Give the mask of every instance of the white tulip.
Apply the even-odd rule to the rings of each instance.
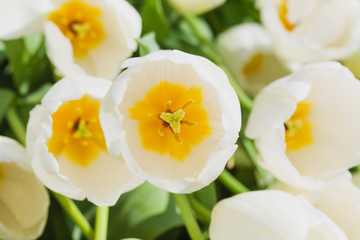
[[[25,150],[18,142],[6,137],[0,136],[0,207],[1,211],[0,220],[0,239],[9,240],[21,240],[34,239],[40,236],[44,229],[47,220],[49,203],[49,197],[47,191],[34,175],[29,164]]]
[[[336,62],[326,62],[307,65],[298,71],[284,78],[277,80],[262,90],[255,100],[245,133],[250,138],[255,139],[255,143],[259,151],[259,160],[261,165],[276,177],[285,183],[299,188],[312,189],[319,189],[334,181],[341,179],[348,169],[360,163],[360,133],[359,129],[360,115],[360,83],[348,69]]]
[[[41,104],[35,107],[30,113],[30,118],[28,123],[26,140],[28,153],[31,157],[31,165],[38,178],[49,188],[53,191],[74,199],[82,200],[86,197],[90,201],[99,206],[105,206],[114,205],[122,193],[129,191],[140,185],[143,181],[130,173],[121,157],[115,159],[108,154],[102,130],[99,121],[98,116],[101,99],[109,89],[111,82],[107,80],[83,76],[79,76],[75,78],[65,78],[56,83],[48,92],[42,100]]]
[[[349,56],[359,49],[360,35],[360,4],[358,0],[261,0],[259,2],[262,21],[266,28],[272,36],[277,53],[282,57],[288,61],[295,61],[306,63],[329,60],[341,59]]]
[[[360,190],[351,182],[351,178],[336,184],[332,185],[320,191],[308,191],[292,187],[279,182],[271,188],[285,191],[297,195],[304,195],[312,204],[312,205],[324,213],[342,229],[347,236],[349,240],[358,240],[360,237],[360,231],[359,227],[360,221],[360,209],[359,205],[360,197]]]
[[[205,58],[178,51],[163,51],[153,52],[145,57],[128,59],[122,66],[127,69],[119,75],[102,101],[100,111],[100,119],[109,151],[114,157],[122,154],[131,171],[142,176],[152,184],[168,191],[178,193],[188,193],[199,189],[207,185],[217,178],[224,168],[227,161],[237,148],[236,142],[241,124],[241,114],[239,102],[223,71]]]
[[[202,14],[207,12],[225,3],[226,0],[169,0],[169,3],[180,12],[183,14]]]
[[[315,208],[302,197],[297,197],[285,192],[273,190],[267,190],[265,191],[257,191],[240,194],[223,200],[216,204],[212,212],[211,221],[209,231],[211,240],[234,240],[238,239],[249,240],[261,239],[272,240],[316,240],[323,239],[344,240],[348,239],[338,226],[331,221],[327,216]]]
[[[218,36],[217,43],[218,48],[225,61],[226,64],[241,86],[249,95],[254,96],[264,87],[271,82],[290,73],[289,67],[276,56],[273,50],[273,46],[272,41],[269,35],[261,25],[253,23],[247,23],[243,24],[237,25],[222,33]]]
[[[62,75],[70,75],[87,74],[93,76],[107,78],[112,80],[119,72],[122,61],[131,55],[136,50],[137,46],[135,39],[139,37],[141,33],[141,17],[131,5],[125,0],[39,0],[32,1],[21,0],[0,0],[0,39],[12,39],[44,31],[46,37],[47,51],[47,55]]]

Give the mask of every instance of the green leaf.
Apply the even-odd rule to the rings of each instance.
[[[190,26],[187,26],[187,31],[185,32],[192,32],[192,34],[198,37],[201,41],[206,42],[212,42],[213,38],[214,38],[213,33],[210,27],[207,22],[203,19],[199,17],[195,16],[185,16],[186,21],[182,24],[188,25]]]
[[[32,92],[28,95],[22,99],[21,98],[21,103],[28,104],[37,104],[41,102],[41,100],[43,97],[51,87],[54,84],[49,83],[45,83],[39,88]]]
[[[53,80],[52,73],[49,60],[47,59],[45,51],[44,37],[41,35],[37,35],[33,36],[30,36],[26,38],[6,41],[5,42],[7,56],[10,62],[11,72],[13,76],[13,80],[14,84],[18,91],[21,96],[26,95],[31,89],[36,88],[40,86],[45,82],[52,82]]]
[[[5,47],[4,43],[1,41],[0,42],[0,65],[2,65],[6,58]]]
[[[182,221],[181,216],[175,211],[175,203],[170,197],[169,193],[153,186],[145,182],[143,185],[134,190],[129,193],[122,195],[116,205],[110,209],[109,221],[108,238],[116,240],[127,237],[135,237],[143,239],[153,239],[174,227],[182,225]]]
[[[141,38],[140,39],[136,39],[137,44],[138,42],[140,56],[144,56],[152,52],[159,50],[160,48],[157,42],[156,43],[155,33],[153,32],[149,32],[151,33],[148,33]]]
[[[194,196],[206,207],[210,210],[212,209],[217,202],[216,186],[214,181],[211,184],[200,190],[196,192],[194,192]]]
[[[13,40],[9,40],[4,42],[5,43],[7,56],[10,62],[12,68],[13,76],[13,80],[16,87],[17,87],[19,91],[22,83],[25,79],[25,72],[26,60],[24,56],[25,54],[25,44],[24,39],[17,39]]]
[[[153,31],[156,33],[156,37],[159,42],[160,42],[164,39],[170,35],[171,31],[167,18],[165,15],[164,10],[162,4],[162,0],[147,0],[144,5],[140,13],[143,21],[143,34]]]
[[[12,91],[8,89],[2,88],[0,88],[0,126],[2,122],[8,109],[16,98],[16,94]]]

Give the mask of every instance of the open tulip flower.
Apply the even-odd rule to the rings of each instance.
[[[204,58],[178,51],[158,51],[143,57],[126,60],[122,66],[128,69],[120,74],[101,103],[100,118],[109,152],[114,156],[122,154],[131,171],[141,175],[151,183],[170,192],[181,193],[187,193],[198,190],[212,182],[220,174],[228,160],[237,148],[236,142],[241,123],[240,105],[234,90],[232,89],[224,72],[214,64]]]
[[[261,239],[272,240],[316,240],[323,239],[346,240],[347,238],[343,231],[332,221],[324,214],[311,205],[304,197],[297,197],[285,192],[273,190],[267,190],[265,191],[258,191],[240,194],[221,201],[215,206],[212,212],[211,221],[209,231],[211,240],[234,240],[238,239],[249,240]]]
[[[347,236],[349,240],[358,240],[360,236],[360,231],[359,227],[360,221],[360,209],[358,205],[360,198],[360,190],[352,183],[350,179],[345,180],[333,185],[319,191],[308,191],[292,187],[283,183],[279,182],[272,186],[272,189],[282,190],[297,195],[302,195],[307,198],[312,205],[324,213],[342,229]]]
[[[121,158],[116,159],[110,156],[107,151],[103,134],[98,117],[101,98],[106,94],[111,82],[107,80],[83,76],[79,76],[75,78],[64,78],[54,85],[42,99],[42,103],[32,110],[27,128],[27,149],[31,158],[31,164],[37,177],[51,190],[74,199],[81,200],[85,198],[99,206],[105,206],[114,205],[122,193],[131,190],[141,184],[144,181],[132,175]]]
[[[0,213],[0,239],[19,239],[24,240],[37,238],[42,234],[47,220],[49,203],[49,197],[45,188],[32,172],[30,165],[29,165],[25,149],[20,144],[9,138],[0,136]]]
[[[278,58],[274,52],[272,40],[268,33],[261,25],[253,23],[248,23],[235,26],[220,34],[217,40],[217,45],[220,52],[229,68],[241,86],[249,95],[254,96],[264,87],[271,82],[290,73],[290,65],[286,64]]]
[[[341,59],[349,56],[355,52],[359,47],[360,37],[360,3],[356,0],[334,0],[330,1],[326,0],[258,0],[262,21],[272,37],[274,42],[275,49],[280,56],[289,61],[296,61],[306,63],[321,61]]]
[[[140,36],[141,30],[141,18],[134,8],[126,0],[38,0],[34,1],[14,0],[0,0],[0,39],[13,39],[44,31],[46,38],[48,56],[62,75],[84,74],[111,79],[115,77],[119,72],[122,61],[131,55],[136,49],[137,45],[134,39]]]
[[[260,164],[277,178],[285,183],[299,188],[312,189],[320,189],[328,184],[344,177],[348,169],[360,163],[360,132],[356,130],[359,126],[360,118],[360,83],[348,69],[335,62],[323,62],[325,63],[311,64],[307,65],[298,71],[274,82],[262,90],[255,100],[245,133],[250,138],[255,139],[255,143],[259,151]]]

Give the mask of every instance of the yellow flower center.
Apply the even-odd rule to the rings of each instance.
[[[287,31],[292,31],[296,26],[296,25],[291,23],[287,18],[288,11],[287,4],[287,0],[282,0],[282,2],[279,9],[279,16],[280,20]]]
[[[97,157],[100,151],[106,150],[106,146],[103,133],[98,119],[100,102],[99,101],[92,99],[85,94],[81,99],[69,101],[61,105],[56,112],[51,115],[53,120],[52,131],[52,135],[48,142],[48,149],[54,156],[58,156],[63,153],[64,153],[67,158],[76,163],[82,166],[87,166],[91,161]]]
[[[5,176],[5,172],[1,167],[0,165],[0,184],[1,182],[4,178]]]
[[[138,129],[144,149],[156,152],[160,154],[168,154],[172,157],[181,161],[185,159],[191,152],[191,147],[195,146],[200,143],[203,139],[210,135],[211,131],[206,111],[202,106],[202,89],[199,87],[194,87],[186,88],[179,84],[173,84],[166,81],[162,81],[148,92],[143,100],[135,104],[130,110],[131,118],[139,121]]]
[[[49,20],[55,23],[66,37],[70,39],[73,48],[73,52],[75,57],[80,58],[86,55],[87,51],[95,47],[104,40],[104,31],[103,26],[100,20],[101,13],[99,9],[91,6],[78,0],[73,0],[69,2],[64,4],[57,10],[52,12],[49,16]]]
[[[249,61],[243,66],[242,71],[244,75],[249,76],[247,75],[252,75],[257,73],[261,70],[263,62],[263,58],[261,54],[254,54]]]
[[[297,150],[303,147],[308,145],[312,142],[311,131],[311,127],[310,123],[306,119],[308,114],[311,106],[311,104],[304,102],[300,102],[297,104],[297,108],[291,118],[284,123],[285,129],[285,139],[287,150]]]

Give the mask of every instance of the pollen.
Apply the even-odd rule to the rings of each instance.
[[[296,27],[296,25],[290,22],[287,17],[288,12],[287,1],[288,0],[282,0],[281,4],[279,8],[279,16],[280,20],[282,23],[285,29],[290,32],[291,31]]]
[[[106,151],[106,146],[105,141],[98,117],[100,104],[98,100],[93,99],[85,94],[81,99],[69,101],[60,106],[56,112],[50,116],[53,120],[52,131],[52,135],[48,142],[48,149],[55,157],[63,154],[72,161],[84,167],[97,157],[100,151]]]
[[[285,139],[287,150],[297,150],[308,145],[312,143],[311,130],[311,125],[306,119],[307,116],[311,107],[311,104],[304,102],[300,102],[297,104],[297,108],[291,118],[284,123],[285,129]]]
[[[104,30],[101,20],[100,22],[101,12],[98,8],[90,6],[87,4],[78,0],[73,0],[69,2],[62,5],[59,9],[52,12],[49,16],[49,20],[53,22],[58,26],[61,31],[71,42],[73,49],[74,57],[79,58],[84,57],[88,51],[96,47],[103,41],[104,37]]]
[[[206,111],[203,106],[202,87],[193,87],[187,88],[180,84],[174,84],[166,81],[162,81],[157,85],[149,90],[142,101],[136,103],[133,107],[129,109],[131,118],[138,121],[138,130],[141,140],[142,146],[147,150],[159,153],[163,155],[168,154],[179,161],[183,161],[190,153],[192,147],[197,145],[212,133]]]
[[[261,54],[254,54],[249,61],[243,66],[242,70],[243,74],[244,74],[247,76],[255,74],[261,71],[263,63],[263,58]]]

